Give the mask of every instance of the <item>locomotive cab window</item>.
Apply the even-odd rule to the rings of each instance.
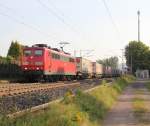
[[[60,59],[60,55],[53,53],[52,54],[52,58],[55,59]]]
[[[24,55],[27,56],[31,56],[32,53],[31,50],[24,50]]]
[[[69,62],[69,58],[65,56],[61,56],[60,58],[62,61]]]
[[[35,50],[34,54],[36,55],[34,56],[42,56],[43,54],[43,50]]]

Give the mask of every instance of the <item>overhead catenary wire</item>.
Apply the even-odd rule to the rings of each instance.
[[[61,17],[66,19],[68,22],[68,19],[70,23],[71,19],[67,14],[67,16],[61,11],[63,10],[61,10],[56,6],[52,0],[48,0],[49,4],[50,2],[51,8],[52,6],[54,10],[58,12],[58,13]],[[78,28],[77,24],[68,23],[70,24],[68,25],[70,25],[76,30],[78,30]]]
[[[65,20],[66,16],[53,4],[53,5],[55,9],[55,10],[51,7],[46,4],[41,0],[36,0],[39,4],[51,14],[54,16],[61,22],[65,25],[72,31],[80,36],[83,41],[87,41],[90,39],[85,38],[87,37],[82,34],[81,33],[81,32],[77,30],[79,28],[77,28],[73,25],[67,21],[66,22],[66,18]],[[55,11],[57,10],[59,13],[59,14]],[[52,1],[48,1],[51,2],[52,4]]]
[[[40,32],[40,31],[32,26],[30,26],[30,25],[18,20],[18,19],[15,18],[3,12],[0,12],[0,15],[7,17],[20,24],[27,26],[27,27],[39,32]]]
[[[117,35],[120,42],[123,43],[123,41],[121,37],[120,31],[119,31],[117,26],[114,20],[110,10],[107,4],[106,0],[101,0],[104,5],[104,7],[105,7],[109,17],[115,30]],[[122,65],[123,63],[123,53],[122,55]],[[99,2],[100,4],[100,0],[96,0]]]
[[[70,24],[65,21],[63,17],[59,15],[52,9],[48,6],[42,1],[40,0],[36,0],[42,7],[43,5],[43,9],[44,8],[54,16],[64,24],[70,28],[72,30],[76,32],[76,31],[73,27],[72,29],[72,25],[71,27]]]
[[[17,12],[13,9],[9,7],[5,6],[5,5],[0,3],[0,7],[2,7],[6,9],[8,11],[12,13],[15,13],[15,15],[17,14],[17,16],[15,16],[13,14],[13,16],[5,12],[0,11],[0,15],[4,17],[6,17],[12,20],[17,23],[25,26],[37,32],[42,34],[43,35],[52,39],[56,39],[56,36],[52,35],[49,34],[43,31],[39,28],[39,26],[32,25],[30,24],[25,22],[24,20],[24,16],[18,15]]]
[[[61,16],[66,18],[65,14],[58,8],[56,6],[52,1],[53,0],[48,0],[48,1],[53,8],[54,9],[60,14],[58,15],[62,15]],[[68,16],[67,17],[68,19]]]
[[[109,17],[116,32],[119,40],[121,42],[123,42],[122,37],[121,39],[120,31],[119,31],[117,26],[114,20],[109,8],[107,4],[106,0],[101,0],[103,3],[105,7]],[[100,4],[100,0],[96,0],[99,2]]]
[[[0,11],[0,15],[8,18],[12,20],[13,22],[23,25],[28,28],[40,33],[46,37],[52,38],[51,39],[52,41],[52,39],[54,40],[61,41],[56,35],[54,36],[47,33],[43,31],[37,26],[35,24],[33,25],[29,23],[25,22],[25,17],[19,14],[18,13],[14,8],[9,7],[4,4],[0,3],[0,8],[6,10],[4,11]],[[60,14],[63,16],[66,16],[62,14],[64,13],[62,13]],[[55,7],[56,9],[58,8],[56,7]],[[61,12],[60,10],[59,12]]]

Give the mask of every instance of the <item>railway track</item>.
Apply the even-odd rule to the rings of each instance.
[[[0,84],[0,113],[9,114],[19,111],[31,108],[32,107],[44,104],[57,99],[64,96],[67,91],[71,91],[74,95],[78,89],[85,90],[90,89],[100,84],[102,80],[103,79],[87,79],[85,80],[75,81],[71,81],[54,83],[46,84],[48,83],[43,84],[39,83],[23,84],[13,83],[15,84]],[[110,79],[106,81],[109,82],[113,81]]]
[[[9,96],[7,95],[11,96],[15,95],[24,94],[30,92],[30,93],[32,92],[46,90],[57,88],[65,87],[78,86],[81,84],[77,82],[71,82],[70,84],[62,83],[58,82],[60,83],[48,84],[33,83],[35,84],[31,83],[33,84],[18,84],[20,83],[16,84],[0,84],[0,97],[5,96]]]
[[[84,79],[86,80],[72,81],[61,82],[49,83],[24,83],[26,84],[20,83],[16,83],[4,84],[0,84],[0,97],[7,96],[22,95],[28,93],[30,93],[40,91],[52,89],[59,88],[67,87],[71,87],[75,86],[76,87],[81,85],[82,84],[91,84],[95,82],[96,83],[97,83],[103,79]]]

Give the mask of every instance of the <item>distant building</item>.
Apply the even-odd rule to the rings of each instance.
[[[149,79],[149,70],[136,70],[136,77],[142,79]]]

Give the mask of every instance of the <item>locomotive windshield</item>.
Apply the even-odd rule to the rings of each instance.
[[[43,50],[35,50],[34,54],[36,55],[34,56],[42,56],[43,54]]]
[[[25,56],[31,56],[32,53],[31,50],[25,50],[24,53]]]

